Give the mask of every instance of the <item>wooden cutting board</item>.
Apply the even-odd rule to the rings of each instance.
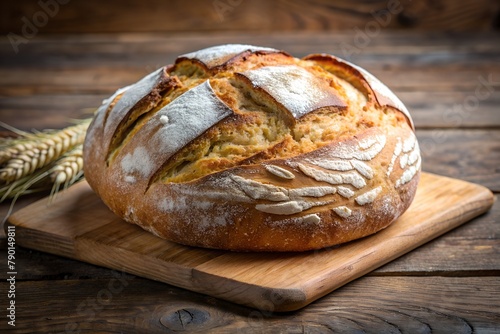
[[[86,182],[79,183],[58,196],[55,201],[41,200],[15,213],[9,220],[11,224],[15,225],[18,245],[79,260],[152,279],[266,311],[288,311],[298,309],[353,280],[437,237],[488,210],[494,202],[494,196],[487,188],[459,180],[423,173],[415,199],[408,211],[388,228],[374,235],[334,248],[301,253],[238,253],[203,249],[183,246],[160,239],[134,225],[123,222],[112,213],[92,191]]]

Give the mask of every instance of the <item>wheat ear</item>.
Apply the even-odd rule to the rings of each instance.
[[[19,143],[9,147],[8,147],[0,151],[0,165],[6,162],[14,157],[20,153],[20,152],[29,150],[34,148],[33,144],[27,143]]]
[[[50,134],[39,134],[36,139],[31,140],[28,142],[17,145],[11,149],[3,151],[8,155],[13,155],[6,162],[4,167],[0,171],[0,180],[7,182],[13,182],[33,173],[37,169],[46,166],[60,157],[66,152],[76,146],[82,144],[85,137],[86,130],[91,120],[86,120],[81,123]]]
[[[65,154],[62,158],[56,161],[54,165],[49,172],[49,176],[50,180],[53,184],[51,193],[51,197],[54,196],[62,184],[65,188],[77,181],[83,174],[83,149],[82,145],[78,145],[73,149]]]

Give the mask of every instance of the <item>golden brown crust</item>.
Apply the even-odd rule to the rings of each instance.
[[[361,69],[329,55],[312,55],[300,60],[278,50],[230,44],[181,56],[173,66],[160,69],[136,84],[118,92],[103,104],[89,128],[84,148],[85,174],[90,185],[109,207],[120,217],[166,239],[188,245],[242,251],[300,251],[327,247],[370,235],[391,224],[409,207],[417,189],[421,159],[410,116],[406,109],[400,110],[401,102]]]

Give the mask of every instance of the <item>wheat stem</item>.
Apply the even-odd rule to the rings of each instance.
[[[38,170],[34,173],[26,176],[9,184],[4,184],[0,186],[0,203],[9,198],[13,198],[19,195],[35,192],[47,189],[47,185],[43,183],[48,175],[48,172],[51,166],[47,166]],[[35,189],[32,188],[27,190],[34,185],[33,180],[36,180],[36,182],[43,182],[40,184],[38,184],[39,187]],[[27,184],[30,187],[26,187]]]
[[[2,223],[4,224],[10,215],[17,200],[20,196],[37,190],[29,191],[32,186],[46,178],[49,172],[45,170],[41,170],[34,175],[26,176],[27,180],[22,180],[25,182],[14,182],[7,190],[0,200],[2,203],[6,198],[11,197],[12,199],[9,209]]]

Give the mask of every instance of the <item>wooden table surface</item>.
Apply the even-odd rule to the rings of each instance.
[[[283,49],[296,56],[322,52],[332,53],[350,60],[368,69],[395,91],[412,112],[423,156],[423,167],[425,171],[478,183],[491,189],[497,198],[500,188],[500,36],[496,33],[447,34],[381,31],[376,35],[362,41],[352,33],[309,33],[243,34],[239,33],[155,35],[147,34],[77,35],[39,36],[20,46],[17,55],[7,41],[0,42],[0,120],[21,129],[61,128],[73,118],[88,117],[96,106],[118,88],[133,82],[160,66],[173,62],[176,55],[211,45],[232,42],[270,46]],[[489,212],[404,256],[341,288],[298,311],[284,314],[244,307],[139,277],[19,247],[16,251],[16,331],[20,333],[49,332],[162,333],[166,332],[247,333],[401,332],[406,333],[499,333],[500,328],[500,204],[497,200]],[[7,243],[3,234],[0,240],[1,259],[0,331],[11,328],[6,321],[7,293]],[[21,199],[15,206],[15,211],[40,197],[33,196]],[[0,204],[0,217],[5,217],[9,203]]]

